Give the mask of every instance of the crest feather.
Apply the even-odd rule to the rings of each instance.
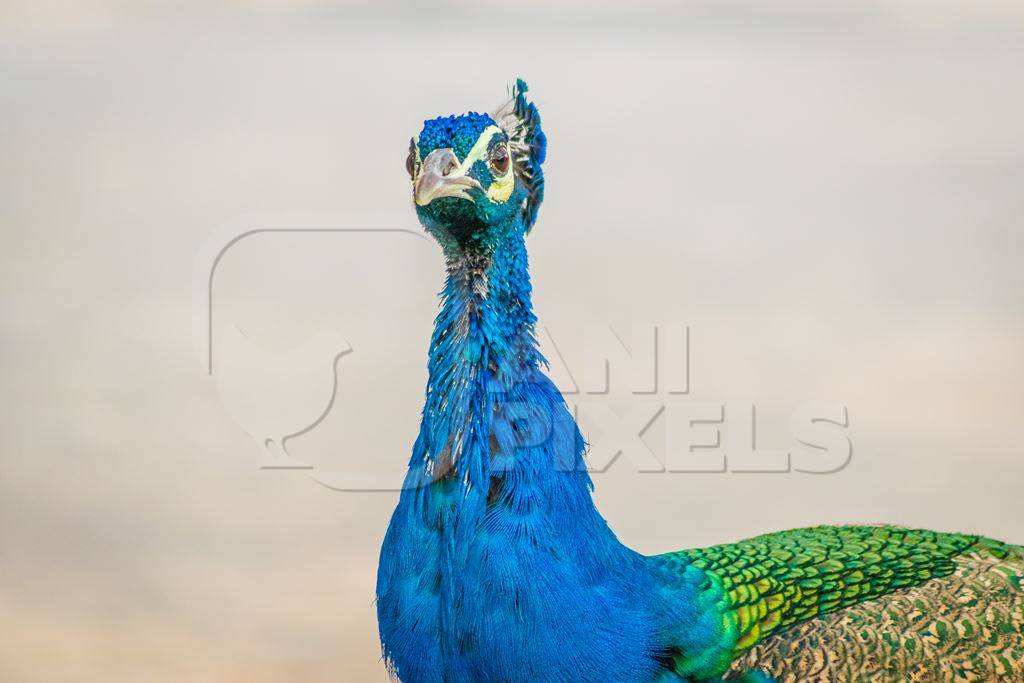
[[[529,87],[522,79],[517,79],[511,93],[511,98],[490,116],[507,135],[515,173],[528,192],[522,208],[527,232],[534,226],[539,207],[543,200],[544,192],[544,180],[542,166],[546,156],[546,137],[542,130],[540,116],[536,106],[524,97]]]

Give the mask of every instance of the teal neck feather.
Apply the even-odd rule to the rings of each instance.
[[[517,211],[505,225],[491,225],[486,239],[446,248],[447,276],[429,352],[429,378],[422,422],[403,492],[383,548],[379,579],[382,640],[418,650],[416,657],[386,650],[401,678],[408,680],[435,680],[426,672],[446,671],[445,681],[522,680],[524,671],[533,671],[530,681],[552,676],[552,657],[569,643],[586,644],[587,662],[570,657],[558,665],[566,676],[590,673],[590,679],[626,680],[640,670],[653,674],[658,665],[651,655],[651,606],[634,598],[638,590],[654,581],[642,558],[619,543],[592,503],[591,481],[583,462],[584,441],[559,391],[542,372],[544,362],[535,338],[522,215]],[[473,652],[505,652],[510,661],[475,656]],[[542,626],[555,614],[563,615],[552,628]],[[606,627],[613,619],[623,628],[613,633]]]
[[[441,306],[430,343],[428,387],[420,438],[417,449],[423,468],[414,453],[412,476],[417,477],[417,484],[457,483],[468,502],[471,491],[489,488],[491,446],[489,436],[492,427],[494,407],[508,387],[525,380],[533,380],[544,360],[536,345],[526,251],[521,223],[517,218],[501,231],[491,231],[489,241],[446,247],[447,279],[441,295]]]

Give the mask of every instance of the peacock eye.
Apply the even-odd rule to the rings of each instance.
[[[508,172],[510,161],[507,149],[505,145],[500,145],[494,149],[490,156],[490,164],[493,171],[499,176],[503,176]]]

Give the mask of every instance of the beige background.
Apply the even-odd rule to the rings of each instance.
[[[530,244],[538,313],[577,366],[585,324],[683,323],[691,327],[692,393],[688,400],[756,403],[763,447],[788,449],[787,415],[804,400],[839,400],[849,409],[854,456],[848,468],[831,476],[638,474],[626,458],[597,478],[597,503],[625,542],[647,553],[731,540],[764,531],[822,522],[882,521],[981,532],[1022,543],[1024,280],[1020,264],[1024,202],[1024,15],[1020,3],[755,1],[625,4],[575,2],[348,4],[304,2],[45,2],[4,3],[0,20],[0,155],[2,434],[0,477],[0,678],[6,681],[382,681],[372,600],[376,555],[396,494],[332,492],[306,472],[260,471],[260,446],[247,434],[330,384],[331,339],[343,337],[354,351],[340,361],[338,402],[319,427],[292,441],[290,451],[323,471],[372,472],[396,482],[416,432],[441,257],[430,242],[408,235],[265,235],[246,240],[226,255],[217,276],[217,353],[225,373],[208,377],[193,345],[192,270],[218,226],[306,214],[343,224],[355,212],[380,211],[415,229],[403,163],[409,138],[426,116],[492,107],[517,74],[529,80],[550,138],[547,200]],[[615,377],[608,403],[621,412],[658,397],[633,396]],[[261,353],[280,365],[275,376],[253,361]],[[663,424],[645,435],[656,452]]]

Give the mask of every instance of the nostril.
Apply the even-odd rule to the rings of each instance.
[[[453,160],[449,160],[444,166],[442,170],[442,175],[446,177],[457,168],[457,163]]]

